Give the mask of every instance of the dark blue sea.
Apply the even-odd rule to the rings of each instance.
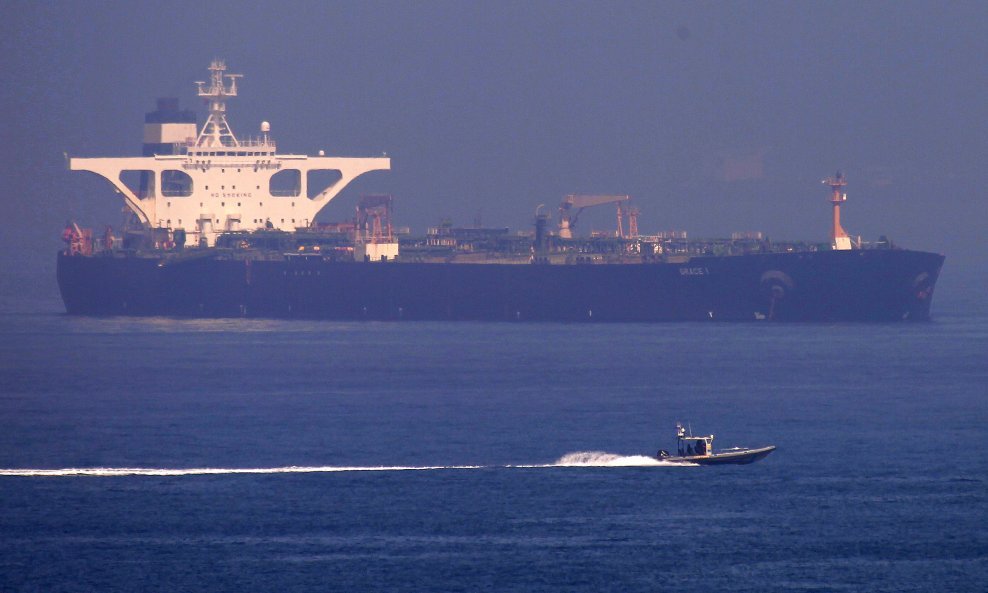
[[[6,307],[0,325],[0,592],[270,591],[675,591],[679,593],[722,591],[984,592],[988,585],[988,312],[950,300],[935,304],[935,321],[921,324],[664,324],[356,323],[67,317],[55,301]],[[676,421],[689,423],[694,433],[715,433],[717,447],[778,445],[776,452],[752,466],[678,468],[650,460],[658,448],[674,449]]]

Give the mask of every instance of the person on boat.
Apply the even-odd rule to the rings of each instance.
[[[705,442],[701,440],[702,441],[697,441],[696,445],[696,449],[695,451],[696,455],[705,455],[706,451]]]
[[[689,456],[693,456],[694,454],[693,448],[691,444],[688,444],[687,447],[687,455]]]

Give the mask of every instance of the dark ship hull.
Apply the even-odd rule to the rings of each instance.
[[[537,264],[369,262],[340,262],[314,255],[237,253],[211,249],[149,255],[110,253],[88,256],[58,255],[58,284],[69,314],[201,317],[246,317],[360,320],[467,320],[644,322],[709,320],[842,321],[920,321],[929,319],[933,292],[944,258],[937,254],[897,249],[872,249],[693,257],[684,263],[587,264]]]

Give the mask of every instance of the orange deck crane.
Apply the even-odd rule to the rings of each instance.
[[[356,208],[357,217],[356,226],[357,240],[372,243],[393,242],[392,218],[393,196],[389,194],[362,195]],[[368,229],[369,219],[372,223]]]

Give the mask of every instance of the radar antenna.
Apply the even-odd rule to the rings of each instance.
[[[196,145],[200,147],[241,146],[239,142],[233,133],[225,117],[227,98],[237,96],[237,79],[243,76],[239,74],[225,74],[226,66],[223,60],[216,59],[212,61],[209,68],[211,75],[208,89],[204,88],[205,82],[197,81],[198,96],[207,100],[209,104],[209,116],[197,138]]]

